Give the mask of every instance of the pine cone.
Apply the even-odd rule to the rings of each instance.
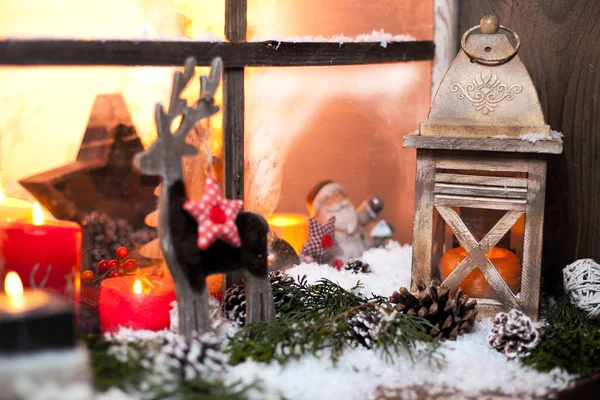
[[[355,260],[350,260],[344,265],[344,269],[348,271],[350,271],[355,274],[362,273],[371,273],[369,264],[357,259]]]
[[[195,335],[191,340],[186,340],[183,336],[176,334],[166,336],[162,346],[154,361],[155,366],[161,369],[157,372],[167,377],[173,378],[177,377],[187,380],[196,379],[207,374],[219,373],[223,372],[228,361],[228,356],[222,351],[217,338],[214,334],[208,333],[199,336]]]
[[[226,318],[241,327],[245,324],[246,312],[246,302],[245,289],[244,285],[233,285],[227,289],[222,301],[222,306],[223,312]]]
[[[493,348],[499,352],[504,354],[509,358],[514,358],[529,353],[537,344],[539,340],[539,333],[535,328],[530,318],[518,310],[513,309],[506,313],[498,313],[495,317],[494,324],[490,333],[487,338],[489,347]]]
[[[438,340],[455,340],[457,336],[470,331],[474,323],[477,314],[476,301],[471,299],[459,289],[455,295],[445,286],[439,286],[439,282],[433,280],[429,286],[418,284],[416,293],[411,293],[404,287],[400,288],[399,292],[394,292],[389,299],[391,303],[396,304],[395,309],[410,316],[417,316],[425,319],[432,324],[434,328],[428,328],[428,333]]]
[[[375,340],[373,336],[375,328],[377,327],[381,319],[381,313],[378,311],[372,311],[364,312],[364,311],[357,314],[348,320],[349,330],[349,338],[352,343],[364,346],[368,349],[371,349]]]
[[[112,252],[111,245],[113,241],[115,226],[114,222],[106,213],[100,212],[91,212],[84,217],[83,222],[87,227],[86,231],[91,237],[92,250],[90,251],[90,255],[93,265],[104,259],[110,259],[114,256],[114,252]]]
[[[293,282],[294,280],[292,277],[286,274],[279,270],[275,271],[270,271],[269,274],[270,281],[271,285],[276,285],[274,284],[282,285],[289,284]]]
[[[86,226],[86,234],[91,236],[92,249],[90,250],[90,254],[92,265],[97,265],[98,261],[114,259],[117,248],[124,246],[130,249],[134,249],[134,243],[142,245],[156,238],[157,234],[155,229],[143,228],[134,232],[132,227],[128,221],[124,219],[113,220],[109,215],[103,212],[94,211],[88,214],[84,217],[83,222]]]
[[[245,325],[246,309],[245,285],[235,285],[227,289],[222,304],[223,313],[227,319],[236,323],[237,325],[241,326]],[[272,286],[283,286],[288,285],[294,282],[293,278],[280,271],[271,271],[269,274],[270,282]],[[284,301],[287,296],[284,291],[278,291],[275,287],[274,294],[274,301],[276,305]]]

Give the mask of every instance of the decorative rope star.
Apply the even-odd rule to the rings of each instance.
[[[200,201],[189,200],[184,203],[183,208],[198,222],[198,247],[204,251],[213,244],[216,240],[221,239],[233,247],[237,247],[241,246],[241,240],[236,223],[236,219],[243,207],[243,202],[240,200],[230,200],[223,197],[217,183],[213,177],[208,176],[205,182],[203,195]]]
[[[336,257],[342,254],[342,250],[335,238],[335,217],[332,217],[324,224],[319,223],[315,218],[311,217],[309,220],[309,235],[307,240],[301,250],[301,255],[310,257],[320,264],[326,264],[330,262]]]

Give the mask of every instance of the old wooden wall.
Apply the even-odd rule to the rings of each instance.
[[[461,33],[470,27],[478,24],[480,17],[486,14],[494,14],[498,16],[500,23],[518,32],[523,43],[519,54],[529,71],[537,88],[545,116],[551,128],[564,133],[564,153],[560,156],[551,156],[549,166],[544,247],[544,275],[547,288],[554,287],[561,282],[561,268],[578,258],[594,258],[600,263],[600,22],[600,0],[461,0],[459,15],[459,29]]]

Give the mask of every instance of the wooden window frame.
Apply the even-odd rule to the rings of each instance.
[[[194,56],[199,66],[208,66],[214,57],[220,56],[224,62],[223,93],[223,121],[224,187],[226,197],[234,199],[244,199],[244,67],[334,66],[374,64],[429,60],[434,60],[434,41],[391,42],[385,48],[378,42],[354,42],[341,44],[332,42],[246,42],[247,16],[247,0],[225,0],[225,35],[228,42],[214,42],[133,40],[0,40],[0,66],[180,66],[187,57]],[[226,286],[239,280],[227,273]]]

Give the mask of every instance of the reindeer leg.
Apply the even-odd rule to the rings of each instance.
[[[252,272],[244,270],[243,273],[245,279],[246,297],[246,324],[262,321],[273,321],[275,318],[275,309],[272,290],[268,275],[264,277],[257,277]]]
[[[177,287],[177,295],[179,314],[179,332],[188,338],[191,338],[193,332],[202,333],[209,331],[210,327],[209,320],[209,304],[208,293],[206,285],[202,285],[198,288],[194,288],[186,281],[179,283]]]
[[[272,290],[268,273],[267,235],[269,231],[269,227],[265,219],[259,215],[249,212],[244,212],[239,215],[237,219],[238,229],[242,238],[242,247],[240,253],[240,263],[242,267],[241,271],[245,279],[246,295],[246,324],[261,321],[271,321],[275,319],[275,310]]]

